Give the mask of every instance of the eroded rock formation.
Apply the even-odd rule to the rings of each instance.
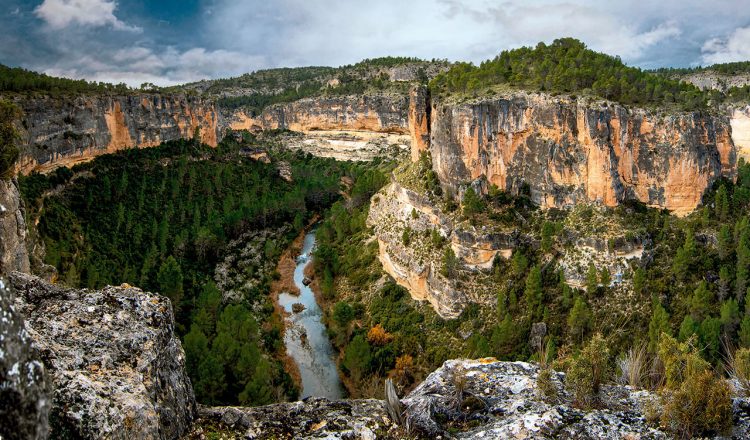
[[[458,282],[458,277],[443,274],[442,260],[446,246],[450,247],[457,258],[459,267],[455,270],[465,270],[481,275],[481,270],[490,269],[496,256],[508,258],[520,239],[517,233],[510,231],[479,231],[469,225],[459,224],[426,197],[393,181],[372,198],[367,224],[373,228],[379,244],[379,258],[385,271],[399,284],[405,287],[414,299],[429,302],[440,316],[447,318],[456,318],[469,302],[486,303],[495,296],[487,292],[490,285],[482,282],[481,276],[472,276],[473,283],[469,286]],[[433,233],[440,234],[444,243],[435,246],[431,237]],[[404,242],[404,230],[409,229],[409,243]]]
[[[84,96],[55,98],[49,97],[13,97],[14,102],[24,111],[22,124],[25,130],[21,156],[17,164],[18,171],[25,174],[35,170],[46,171],[63,165],[68,166],[87,161],[96,156],[127,148],[156,146],[165,141],[193,137],[198,128],[202,142],[215,147],[218,141],[218,115],[213,102],[180,95],[160,95],[138,94],[125,96]]]
[[[467,103],[433,103],[430,147],[434,168],[445,188],[457,195],[462,185],[484,176],[488,182],[515,193],[528,184],[533,201],[544,207],[564,207],[583,201],[599,201],[608,206],[613,206],[626,199],[637,199],[649,205],[671,210],[684,215],[697,207],[705,190],[720,176],[733,177],[737,159],[728,118],[695,112],[667,115],[655,115],[639,109],[628,109],[616,104],[600,102],[587,103],[564,97],[518,92],[510,95]]]
[[[253,131],[276,129],[286,129],[299,132],[320,131],[366,131],[384,133],[408,133],[408,114],[409,101],[407,96],[397,95],[366,95],[355,96],[325,96],[301,99],[297,101],[269,106],[257,117],[248,114],[243,110],[224,112],[222,124],[234,130],[241,130],[245,129]]]
[[[29,258],[25,242],[27,233],[23,209],[23,205],[16,181],[0,179],[0,275],[16,271],[29,272]]]
[[[174,323],[170,301],[164,297],[127,286],[106,288],[96,291],[69,289],[52,285],[30,275],[14,272],[10,278],[17,295],[15,309],[27,317],[26,328],[51,377],[54,390],[49,427],[59,438],[172,439],[179,437],[189,429],[195,415],[195,402],[191,385],[184,368],[185,355],[173,329]]]

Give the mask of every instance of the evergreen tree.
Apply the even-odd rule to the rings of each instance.
[[[214,405],[221,402],[222,396],[226,390],[227,384],[225,379],[224,368],[221,362],[210,352],[205,352],[202,356],[198,369],[197,381],[193,384],[197,400],[209,405]]]
[[[714,206],[715,210],[715,214],[718,219],[722,221],[726,221],[729,215],[729,200],[726,187],[722,184],[717,191],[715,197]]]
[[[710,313],[711,306],[713,302],[713,296],[709,290],[705,281],[701,281],[701,282],[694,292],[690,299],[690,310],[691,314],[696,321],[700,321]]]
[[[718,252],[720,260],[727,260],[731,254],[733,250],[733,246],[732,235],[729,225],[723,224],[720,229],[718,235]]]
[[[555,227],[553,223],[546,220],[542,226],[541,233],[541,247],[542,251],[546,253],[550,251],[552,247],[555,230]]]
[[[524,296],[528,311],[531,317],[535,319],[540,317],[542,313],[541,307],[543,299],[542,276],[540,268],[537,266],[533,266],[530,271],[526,279]]]
[[[484,204],[482,200],[470,185],[465,192],[463,198],[462,202],[462,206],[463,214],[469,217],[476,215],[484,210]]]
[[[355,381],[359,381],[362,377],[362,374],[367,374],[372,355],[370,345],[362,335],[357,335],[352,340],[346,349],[343,362],[343,365]]]
[[[16,121],[21,117],[21,110],[14,104],[8,101],[0,99],[0,179],[9,179],[13,174],[14,166],[20,154],[17,144],[19,140],[19,135],[15,125]]]
[[[458,260],[453,250],[450,246],[446,246],[443,257],[442,262],[441,273],[444,277],[451,278],[455,277],[458,266]]]
[[[183,277],[181,269],[174,257],[169,256],[162,264],[158,272],[157,279],[159,287],[161,293],[168,297],[171,301],[172,305],[175,310],[179,308],[183,293]]]
[[[491,343],[495,356],[501,359],[505,359],[509,354],[513,352],[513,348],[515,341],[516,329],[509,313],[506,313],[502,321],[494,328],[491,339]]]
[[[658,347],[662,334],[666,334],[671,336],[671,329],[669,323],[669,316],[668,314],[660,302],[655,297],[652,306],[653,310],[652,317],[649,324],[649,343],[648,348],[650,353],[655,353]]]
[[[568,326],[568,331],[573,341],[578,342],[582,342],[585,335],[589,330],[591,326],[591,311],[583,298],[577,295],[574,304],[568,316],[567,322]]]
[[[697,335],[699,330],[699,325],[688,313],[684,318],[680,326],[678,338],[681,342],[684,342],[694,335]]]

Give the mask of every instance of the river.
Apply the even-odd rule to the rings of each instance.
[[[317,303],[313,290],[303,284],[305,267],[311,262],[311,253],[315,245],[315,230],[311,230],[304,238],[301,254],[298,258],[294,274],[294,282],[301,292],[299,296],[285,293],[279,294],[279,303],[289,314],[286,318],[285,344],[288,353],[294,360],[298,366],[301,375],[302,389],[301,398],[312,396],[336,399],[343,397],[342,386],[336,367],[335,354],[327,333],[326,328],[322,321],[322,310]],[[301,303],[305,308],[303,312],[293,314],[293,307],[294,303]]]

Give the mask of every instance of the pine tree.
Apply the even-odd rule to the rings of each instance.
[[[168,297],[171,300],[174,311],[178,309],[183,295],[183,277],[181,269],[174,257],[169,256],[160,267],[157,276],[157,280],[161,293]]]
[[[548,221],[545,221],[542,227],[541,232],[541,250],[546,253],[550,251],[552,247],[555,230],[555,227],[553,223]]]
[[[543,297],[542,280],[541,269],[537,266],[533,266],[530,271],[526,279],[524,298],[527,306],[528,312],[532,318],[537,318],[541,316],[542,309],[541,311]]]
[[[463,214],[468,217],[474,216],[484,210],[484,204],[481,198],[477,194],[474,189],[470,185],[467,189],[464,194],[462,205]]]
[[[679,330],[678,339],[682,342],[686,342],[692,335],[697,335],[699,327],[699,325],[689,314],[684,317]]]
[[[494,329],[491,338],[491,345],[495,356],[501,359],[505,358],[512,353],[515,340],[516,329],[510,314],[506,313],[503,319]]]
[[[729,201],[726,187],[722,184],[717,191],[715,197],[715,213],[716,217],[722,221],[726,221],[729,215]]]
[[[718,235],[718,254],[720,259],[724,261],[728,259],[731,254],[733,250],[733,243],[731,231],[728,224],[723,224],[720,229]]]
[[[571,310],[567,319],[568,331],[573,341],[578,342],[582,342],[585,335],[591,327],[591,312],[586,302],[582,297],[577,295],[572,309]]]
[[[362,335],[357,335],[352,340],[345,350],[343,365],[355,381],[359,381],[362,377],[362,375],[367,373],[372,356],[370,346],[366,340]]]
[[[649,324],[649,343],[648,348],[651,353],[655,353],[658,348],[659,342],[663,333],[671,336],[671,329],[669,323],[669,316],[668,314],[660,302],[654,297],[652,309],[653,308],[652,317]]]

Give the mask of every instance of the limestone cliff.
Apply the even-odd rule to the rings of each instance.
[[[511,192],[517,192],[525,185],[529,186],[533,200],[543,207],[563,207],[583,201],[599,201],[608,206],[613,206],[626,199],[637,199],[649,205],[671,210],[678,214],[684,214],[696,208],[705,189],[720,176],[733,177],[737,157],[728,118],[696,112],[657,116],[641,109],[630,109],[608,102],[586,102],[565,97],[517,92],[511,94],[464,103],[439,102],[432,105],[430,147],[434,167],[444,187],[456,195],[463,184],[484,176],[488,182]]]
[[[50,415],[50,429],[59,438],[174,439],[185,433],[191,425],[195,412],[195,402],[191,385],[185,370],[185,357],[179,340],[174,333],[174,322],[170,301],[164,297],[127,286],[105,288],[99,291],[68,289],[49,284],[33,276],[15,272],[11,274],[11,283],[16,292],[15,310],[26,317],[25,327],[34,348],[39,350],[43,362],[50,376],[54,390]]]
[[[63,165],[68,166],[87,161],[96,156],[127,148],[156,146],[165,141],[193,137],[196,129],[200,129],[201,141],[215,147],[218,141],[218,115],[213,102],[181,95],[163,95],[140,94],[124,96],[112,96],[102,95],[53,98],[45,96],[33,97],[10,97],[24,112],[22,123],[24,130],[21,153],[16,170],[25,174],[35,170],[46,171]]]
[[[736,146],[739,157],[744,157],[746,161],[750,160],[750,105],[740,106],[729,109],[731,129],[732,129],[732,137],[733,141]]]
[[[26,237],[27,233],[23,209],[23,205],[16,182],[12,180],[6,180],[0,179],[0,275],[16,271],[28,272],[30,269],[28,252],[26,246]]]
[[[302,132],[335,130],[340,131],[365,131],[385,133],[408,133],[408,116],[409,100],[408,96],[395,94],[385,94],[381,95],[337,96],[324,96],[302,99],[297,101],[269,106],[259,115],[254,117],[242,110],[222,112],[222,125],[235,130],[247,129],[253,131],[275,129],[285,129]]]
[[[491,282],[483,278],[484,271],[491,268],[496,256],[508,258],[521,238],[517,232],[480,230],[457,220],[441,210],[434,201],[394,181],[372,198],[367,224],[374,228],[379,246],[379,258],[385,271],[399,284],[406,288],[414,299],[429,302],[440,316],[447,318],[456,318],[469,302],[486,303],[494,298]],[[470,277],[460,277],[443,273],[442,260],[447,245],[458,258],[457,272],[472,272]],[[436,243],[430,236],[435,233],[440,235],[442,243]],[[404,242],[404,232],[408,227],[409,243]]]

